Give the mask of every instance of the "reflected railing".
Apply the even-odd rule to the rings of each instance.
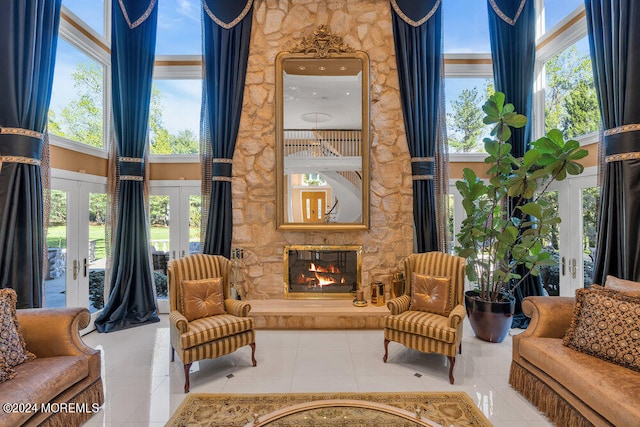
[[[361,157],[361,136],[362,132],[359,130],[321,130],[287,129],[284,132],[284,157],[340,157],[344,156],[355,157]]]

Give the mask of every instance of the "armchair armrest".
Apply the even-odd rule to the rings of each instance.
[[[464,319],[466,315],[466,308],[462,305],[457,305],[450,313],[448,319],[448,326],[453,328],[457,328],[461,324]]]
[[[250,304],[244,301],[237,300],[231,299],[226,299],[224,302],[227,313],[240,317],[247,317],[251,309]]]
[[[185,316],[177,310],[170,311],[170,325],[174,327],[180,334],[187,332],[188,328],[188,322]]]
[[[87,356],[98,355],[99,351],[85,345],[80,336],[80,330],[88,326],[90,319],[90,312],[85,308],[70,308],[30,309],[17,309],[17,316],[27,348],[39,358],[62,356]]]
[[[399,297],[393,299],[387,302],[387,306],[389,309],[392,315],[396,315],[408,310],[410,305],[410,301],[411,301],[409,296],[405,294]]]
[[[528,328],[518,336],[524,337],[529,336],[557,338],[562,338],[569,327],[573,316],[573,312],[575,301],[575,297],[550,297],[534,296],[523,299],[522,308],[525,315],[531,318]]]

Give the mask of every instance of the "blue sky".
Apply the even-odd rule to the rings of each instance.
[[[201,51],[201,11],[200,0],[158,0],[158,28],[156,48],[157,55],[199,55]],[[443,0],[444,26],[444,45],[446,53],[490,52],[489,44],[487,6],[487,0]],[[186,127],[191,128],[197,135],[199,126],[200,94],[200,80],[180,80],[176,81],[158,80],[155,82],[164,95],[164,113],[163,118],[166,126],[172,134]],[[61,40],[59,44],[52,108],[66,104],[74,92],[70,76],[76,63],[90,59]],[[104,34],[104,6],[105,0],[63,0],[63,4],[100,34]],[[546,0],[545,11],[545,28],[549,29],[582,4],[583,0]],[[448,102],[456,97],[463,88],[477,85],[480,90],[485,79],[447,79],[446,93]],[[580,45],[580,50],[589,51],[585,38]]]

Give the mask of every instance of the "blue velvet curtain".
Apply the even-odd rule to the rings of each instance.
[[[148,144],[148,126],[157,23],[157,13],[156,0],[113,0],[112,5],[112,37],[111,52],[114,134],[117,154],[118,172],[116,185],[117,217],[113,241],[109,299],[95,323],[98,332],[111,332],[142,324],[159,321],[151,271],[147,215],[145,203],[145,157]]]
[[[238,132],[242,107],[252,22],[252,0],[238,1],[234,2],[219,0],[203,0],[203,62],[204,66],[203,99],[201,119],[201,141],[204,242],[202,253],[230,257],[232,236],[232,193],[231,189],[232,163]]]
[[[605,158],[601,195],[601,206],[599,216],[598,239],[593,283],[604,284],[607,275],[640,282],[640,223],[637,216],[640,211],[640,17],[640,3],[636,0],[586,0],[585,4],[594,79],[601,112],[604,137],[601,147]]]
[[[61,0],[11,0],[2,2],[0,14],[0,235],[0,288],[12,288],[17,292],[17,308],[42,307],[45,240],[44,226],[43,189],[41,173],[43,139],[46,131],[47,117],[51,96],[57,43]]]
[[[530,119],[525,127],[518,129],[514,129],[510,142],[513,148],[512,152],[515,157],[522,157],[529,147],[532,135],[531,116],[532,108],[533,79],[535,56],[535,18],[534,0],[488,0],[488,13],[494,80],[496,90],[505,93],[506,101],[513,104],[517,112],[525,115]],[[528,326],[529,320],[521,311],[521,302],[524,297],[531,295],[543,295],[543,290],[539,277],[530,276],[515,290],[516,302],[516,310],[512,326],[524,328]],[[526,266],[520,266],[518,273],[522,275],[526,274]],[[516,203],[511,199],[510,204]]]
[[[416,252],[423,252],[445,250],[447,243],[443,200],[446,193],[447,168],[446,147],[444,139],[443,100],[444,96],[442,74],[443,47],[442,38],[442,9],[440,0],[391,0],[393,31],[402,107],[407,141],[411,159],[413,186],[415,240]]]

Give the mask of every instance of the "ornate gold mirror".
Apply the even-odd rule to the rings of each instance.
[[[329,34],[324,26],[320,26],[311,37],[304,37],[301,43],[289,51],[279,53],[276,59],[276,109],[277,209],[276,213],[278,229],[293,230],[360,230],[369,228],[369,60],[367,54],[344,45],[341,37]]]

